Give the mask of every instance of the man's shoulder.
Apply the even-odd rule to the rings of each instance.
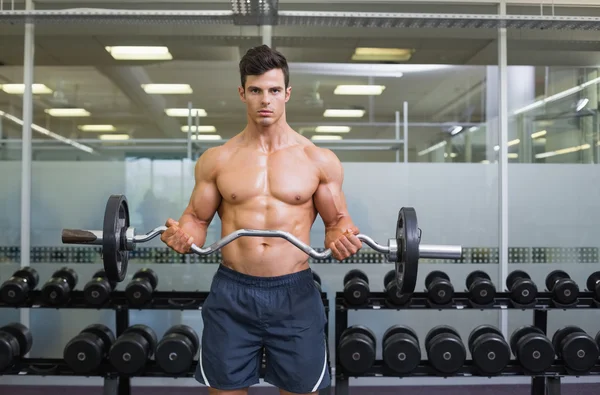
[[[320,147],[312,143],[304,146],[303,149],[308,158],[314,163],[318,165],[322,165],[335,164],[339,163],[339,159],[332,150],[326,148]]]

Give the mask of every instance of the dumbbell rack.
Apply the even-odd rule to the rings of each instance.
[[[335,299],[335,339],[336,345],[340,343],[342,332],[348,328],[348,316],[350,310],[382,310],[382,311],[415,309],[444,310],[463,310],[504,309],[533,310],[533,326],[540,328],[547,335],[547,316],[549,310],[570,309],[600,309],[600,303],[594,299],[593,293],[580,291],[578,300],[573,305],[565,306],[559,304],[554,301],[550,292],[538,292],[537,299],[534,304],[526,306],[516,304],[512,301],[508,292],[497,292],[493,303],[485,306],[477,305],[470,300],[468,292],[455,292],[451,303],[443,306],[431,305],[428,300],[426,292],[415,292],[405,305],[391,305],[384,292],[371,292],[365,304],[361,305],[352,305],[347,302],[343,292],[337,292]],[[450,376],[442,375],[436,372],[427,360],[421,360],[417,368],[406,376],[391,373],[386,369],[382,360],[376,360],[371,368],[366,372],[359,375],[346,373],[339,360],[339,354],[336,352],[335,373],[335,395],[349,395],[349,381],[350,377],[468,377],[472,376],[485,377],[480,375],[471,360],[467,360],[458,372]],[[506,367],[497,377],[508,376],[531,376],[531,395],[560,395],[560,389],[561,377],[571,375],[566,368],[563,361],[556,359],[550,368],[544,372],[537,375],[532,375],[524,370],[516,359],[512,359]],[[600,375],[600,363],[597,363],[587,375]]]
[[[188,291],[157,291],[153,292],[151,301],[143,306],[133,306],[129,304],[124,291],[113,291],[108,301],[101,306],[93,306],[86,303],[83,291],[71,291],[69,299],[66,303],[59,305],[47,305],[43,303],[40,290],[29,291],[28,299],[24,303],[17,305],[11,305],[0,302],[0,308],[38,308],[61,309],[110,309],[115,311],[116,325],[115,338],[119,337],[129,326],[129,311],[134,310],[200,310],[208,296],[210,292]],[[153,359],[146,360],[146,365],[141,373],[133,375],[124,375],[119,372],[105,360],[96,371],[86,374],[75,373],[62,358],[19,358],[13,366],[0,373],[1,375],[63,376],[104,377],[104,394],[131,395],[131,377],[171,377],[190,378],[194,376],[198,361],[194,360],[189,370],[182,374],[177,375],[164,372]],[[326,313],[329,313],[329,303],[326,293],[321,293]],[[322,395],[330,393],[330,388],[319,391]],[[326,325],[326,339],[329,334],[329,325]],[[264,365],[259,376],[264,377]],[[34,344],[36,338],[34,330],[32,332]]]

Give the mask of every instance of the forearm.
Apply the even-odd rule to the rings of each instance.
[[[184,212],[179,221],[179,225],[182,230],[193,238],[193,242],[196,246],[201,247],[203,246],[206,240],[207,234],[208,222],[199,219],[195,214],[188,212]]]
[[[336,220],[326,224],[325,227],[325,247],[328,248],[329,244],[336,239],[343,233],[349,229],[353,230],[357,229],[349,215],[340,215]]]

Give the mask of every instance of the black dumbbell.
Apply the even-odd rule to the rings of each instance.
[[[25,267],[16,271],[9,279],[4,282],[0,288],[0,300],[5,303],[14,305],[22,303],[26,300],[30,291],[35,289],[39,281],[39,276],[36,270],[31,267]]]
[[[147,360],[153,356],[157,345],[157,338],[155,332],[146,325],[138,324],[127,328],[118,338],[112,346],[109,352],[109,359],[112,366],[119,372],[125,374],[134,374],[139,372],[145,367]]]
[[[361,374],[369,370],[372,366],[375,360],[376,354],[376,338],[372,331],[367,327],[360,325],[354,325],[347,328],[342,332],[338,346],[338,356],[340,363],[344,370],[351,374]]]
[[[551,341],[547,337],[541,329],[533,326],[526,325],[519,328],[513,332],[510,338],[510,344],[512,352],[523,367],[530,372],[535,373],[540,373],[546,371],[553,363],[555,355],[555,351]]]
[[[444,305],[451,302],[454,294],[454,289],[449,277],[445,272],[439,271],[432,271],[427,276],[425,280],[425,287],[427,291],[428,299],[432,302],[439,305]]]
[[[62,304],[68,300],[70,293],[74,288],[78,281],[78,276],[74,269],[63,267],[54,273],[50,279],[43,285],[41,292],[41,297],[45,304],[56,305]]]
[[[125,290],[125,294],[130,304],[135,305],[143,305],[150,301],[158,283],[158,276],[152,269],[144,268],[137,271],[134,275],[131,281],[127,286]]]
[[[470,273],[467,277],[466,282],[466,286],[469,293],[469,298],[475,303],[482,305],[486,305],[492,303],[495,297],[496,291],[495,287],[489,275],[485,272],[477,270]]]
[[[384,291],[386,295],[387,300],[393,305],[403,305],[411,298],[411,294],[404,294],[400,293],[397,286],[396,277],[396,270],[392,269],[393,270],[388,271],[384,277]]]
[[[425,341],[425,347],[429,361],[433,368],[439,372],[445,374],[452,374],[457,372],[462,366],[466,359],[466,350],[460,336],[456,330],[450,326],[440,325],[431,329],[426,336]]]
[[[93,275],[91,280],[84,286],[83,292],[86,303],[91,305],[98,306],[104,304],[109,299],[111,292],[115,289],[116,285],[115,283],[108,281],[104,270],[100,270]]]
[[[67,365],[75,372],[81,374],[86,373],[90,373],[98,369],[101,364],[107,357],[111,347],[115,341],[114,333],[106,326],[102,324],[92,324],[83,329],[80,333],[68,342],[63,351],[63,357]]]
[[[520,270],[514,270],[506,277],[506,286],[513,301],[522,305],[527,305],[534,302],[537,296],[537,286],[531,279],[528,273]]]
[[[344,286],[343,294],[347,302],[353,305],[363,305],[368,299],[370,291],[368,276],[363,271],[356,269],[351,270],[345,275],[343,280]]]
[[[178,374],[189,371],[191,365],[199,349],[199,338],[196,332],[190,327],[186,325],[175,325],[168,330],[158,344],[155,355],[155,358],[160,368],[169,373]]]
[[[0,328],[0,372],[1,372],[13,366],[17,359],[26,355],[30,351],[33,341],[32,335],[28,328],[20,323],[12,323]]]
[[[594,293],[594,297],[596,300],[600,300],[600,271],[596,271],[589,276],[586,282],[586,286],[588,291]]]
[[[580,328],[576,326],[567,326],[555,332],[552,339],[552,343],[558,357],[563,360],[567,368],[575,372],[582,373],[590,371],[600,356],[600,351],[596,342],[593,338]]]
[[[468,339],[468,344],[470,353],[475,366],[484,374],[495,375],[501,372],[507,365],[510,360],[511,355],[510,348],[499,329],[491,325],[480,325],[471,332]]]
[[[319,275],[314,271],[312,271],[313,279],[316,286],[320,293],[321,291],[322,293],[321,283],[321,279]]]
[[[393,371],[400,374],[407,374],[413,371],[419,365],[421,358],[421,350],[416,332],[411,327],[400,325],[394,325],[387,329],[383,336],[382,343],[382,354],[384,365]]]
[[[556,301],[562,304],[567,305],[571,304],[577,301],[579,294],[579,288],[576,282],[570,278],[570,276],[565,272],[561,270],[555,270],[548,274],[545,281],[547,290],[553,293],[553,296]]]

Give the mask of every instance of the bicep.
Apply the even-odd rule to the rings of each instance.
[[[195,170],[195,185],[188,206],[186,210],[196,216],[198,220],[210,222],[214,216],[221,202],[221,196],[217,186],[216,179],[214,175],[214,170],[215,164],[214,153],[207,151],[200,159],[197,164]]]
[[[319,185],[315,193],[314,198],[315,207],[322,218],[326,226],[335,224],[342,218],[348,214],[347,209],[346,200],[344,195],[342,186],[343,182],[343,169],[337,157],[331,158],[320,166],[320,180]]]

